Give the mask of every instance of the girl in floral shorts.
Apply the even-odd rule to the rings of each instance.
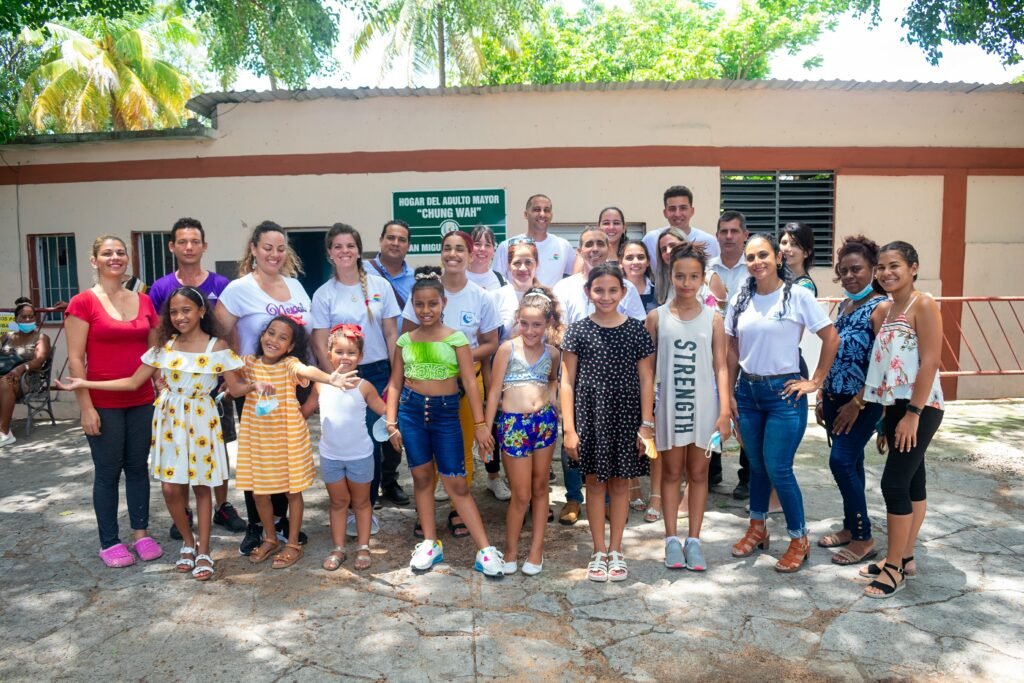
[[[495,355],[492,372],[492,385],[488,394],[486,422],[493,426],[500,402],[502,414],[498,422],[497,440],[512,492],[507,514],[507,530],[504,571],[506,575],[516,572],[518,543],[527,507],[532,507],[533,539],[522,572],[527,575],[537,575],[543,566],[543,532],[547,523],[549,472],[557,433],[558,417],[554,408],[557,377],[560,355],[556,345],[560,339],[562,325],[555,300],[548,289],[537,286],[524,293],[516,318],[518,336],[503,343]]]

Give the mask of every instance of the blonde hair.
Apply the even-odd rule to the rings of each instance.
[[[110,240],[120,242],[127,252],[128,248],[127,243],[121,238],[115,235],[105,234],[97,237],[92,246],[92,250],[91,250],[93,258],[96,258],[103,243]]]
[[[547,342],[557,347],[561,344],[564,328],[559,304],[551,289],[543,285],[536,284],[525,292],[517,312],[525,308],[533,308],[541,311],[548,323],[547,334]]]
[[[262,221],[253,231],[246,245],[241,259],[238,263],[238,277],[252,273],[255,268],[255,258],[251,252],[252,247],[257,246],[262,235],[269,232],[277,232],[286,237],[284,229],[274,221]],[[301,260],[291,247],[286,240],[286,253],[284,262],[280,270],[280,274],[286,277],[296,277],[304,272]]]

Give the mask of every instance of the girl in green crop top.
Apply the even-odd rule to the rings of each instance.
[[[433,490],[435,471],[439,474],[457,512],[464,522],[478,549],[474,568],[489,576],[501,576],[504,565],[501,554],[490,544],[467,482],[458,412],[459,389],[456,377],[460,378],[472,410],[475,440],[481,455],[492,452],[493,439],[485,421],[482,403],[476,380],[469,342],[463,333],[445,326],[442,321],[445,298],[438,268],[423,267],[416,270],[416,280],[411,293],[411,303],[419,322],[419,328],[402,334],[397,343],[388,390],[386,419],[389,431],[401,430],[393,435],[396,447],[405,447],[407,460],[413,477],[416,508],[424,540],[416,546],[410,565],[414,571],[426,571],[443,559],[443,548],[437,533]]]

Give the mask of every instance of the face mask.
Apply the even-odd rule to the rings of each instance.
[[[852,293],[844,289],[844,295],[853,301],[859,301],[863,299],[869,295],[873,292],[873,287],[870,282],[863,290],[857,293]]]
[[[19,331],[25,334],[33,333],[37,328],[37,324],[35,322],[23,323],[18,322],[16,325]]]
[[[270,414],[279,404],[278,400],[274,397],[263,397],[258,400],[255,406],[255,414],[261,417]]]

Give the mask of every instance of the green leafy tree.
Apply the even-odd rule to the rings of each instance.
[[[930,63],[937,66],[942,56],[942,44],[947,43],[961,45],[976,44],[988,53],[997,56],[1006,66],[1020,63],[1024,57],[1021,52],[1024,41],[1024,4],[1019,0],[912,0],[901,23],[907,33],[907,41],[920,47]],[[879,21],[879,0],[854,0],[853,6],[859,13],[868,15],[874,24]]]
[[[593,0],[588,0],[579,12],[569,13],[558,6],[549,7],[537,28],[522,32],[518,39],[521,51],[511,54],[493,39],[483,42],[487,66],[481,79],[485,84],[636,81],[702,79],[706,78],[757,79],[769,76],[771,56],[781,51],[793,54],[814,43],[824,30],[833,28],[836,17],[846,8],[842,0],[743,0],[734,14],[727,14],[710,2],[679,2],[675,0],[635,0],[632,9],[606,8]]]
[[[0,144],[7,142],[16,134],[29,131],[18,120],[16,112],[18,97],[28,77],[40,64],[42,55],[39,49],[13,34],[0,33]]]
[[[16,35],[24,28],[38,29],[51,22],[62,22],[89,15],[104,16],[108,18],[119,18],[125,14],[144,11],[150,4],[150,0],[0,0],[0,33]]]
[[[268,76],[272,89],[279,89],[282,84],[290,88],[304,88],[312,75],[332,72],[336,67],[332,55],[338,36],[338,17],[319,0],[189,0],[199,15],[199,22],[206,37],[211,66],[220,78],[222,87],[227,88],[235,80],[238,69],[245,69],[259,76]]]
[[[113,20],[102,17],[88,17],[75,22],[75,28],[52,23],[36,35],[44,52],[43,63],[28,76],[18,102],[17,113],[20,120],[40,132],[69,133],[175,127],[183,125],[186,118],[185,104],[192,95],[192,79],[162,58],[164,46],[198,45],[199,35],[176,5],[164,5],[140,15],[129,15]]]
[[[491,51],[515,51],[515,42],[494,36],[515,36],[524,24],[538,17],[541,8],[539,0],[382,0],[374,5],[364,6],[363,13],[366,20],[354,43],[353,56],[358,59],[364,56],[372,42],[380,37],[386,40],[383,68],[388,72],[399,58],[407,59],[416,74],[437,73],[439,87],[446,87],[450,75],[457,83],[476,84],[483,73],[486,57],[483,47],[484,37],[491,46]]]

